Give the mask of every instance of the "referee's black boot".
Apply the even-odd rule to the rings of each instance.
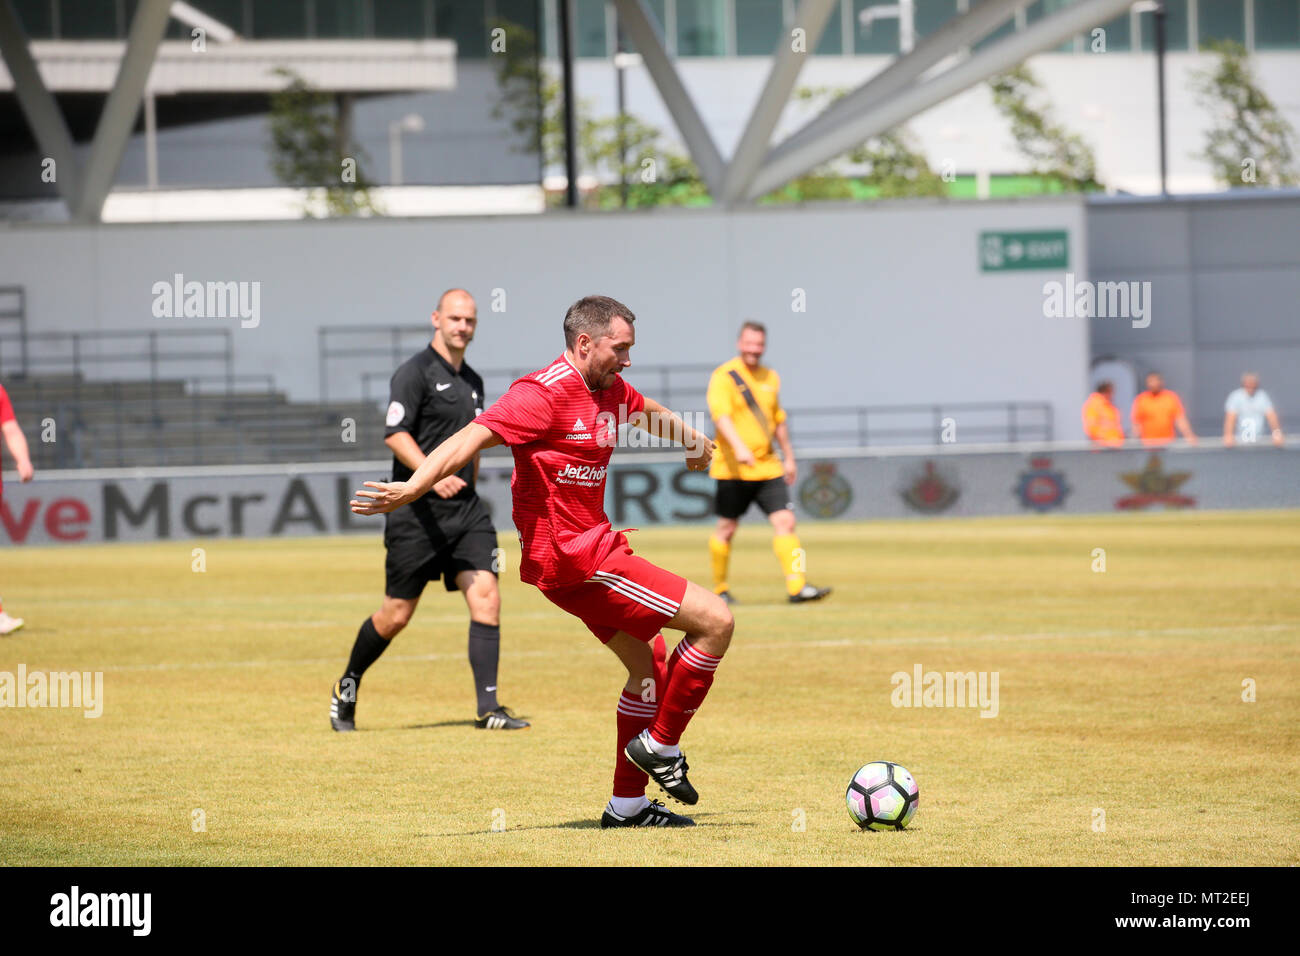
[[[515,716],[511,710],[502,705],[475,720],[475,728],[484,729],[503,730],[524,729],[530,727],[530,723]]]
[[[354,678],[345,676],[336,682],[332,689],[330,705],[330,725],[334,731],[343,732],[355,731],[355,719],[356,697],[359,682]]]
[[[790,603],[801,603],[819,600],[829,595],[833,589],[829,588],[819,588],[809,584],[806,584],[803,589],[794,595],[790,595],[788,599]]]

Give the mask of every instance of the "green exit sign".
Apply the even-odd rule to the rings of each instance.
[[[1062,230],[1028,232],[1008,232],[986,231],[979,233],[979,256],[981,272],[993,272],[1019,270],[1050,269],[1062,270],[1068,268],[1068,233]]]

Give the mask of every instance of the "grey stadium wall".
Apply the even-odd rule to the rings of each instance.
[[[1134,328],[1131,323],[1100,318],[1091,319],[1093,357],[1113,356],[1129,362],[1140,379],[1147,371],[1158,370],[1182,397],[1190,418],[1202,434],[1221,434],[1225,400],[1245,371],[1258,372],[1285,428],[1300,421],[1300,190],[1243,189],[1224,194],[1166,200],[1143,198],[1090,200],[1087,216],[1088,257],[1093,281],[1151,282],[1152,320],[1147,328]]]
[[[466,358],[478,368],[540,368],[562,352],[562,314],[582,294],[608,294],[625,302],[638,316],[634,364],[720,363],[732,355],[740,321],[755,318],[769,327],[769,361],[782,374],[784,403],[790,407],[1049,401],[1054,411],[1053,438],[1081,438],[1077,411],[1086,389],[1089,352],[1087,320],[1043,317],[1043,268],[987,268],[981,256],[982,235],[1048,234],[1059,251],[1058,268],[1087,275],[1084,203],[1078,198],[982,203],[914,201],[791,208],[679,209],[597,214],[456,218],[80,226],[20,224],[0,230],[0,285],[24,286],[30,331],[224,328],[232,331],[236,374],[269,374],[293,401],[312,401],[320,395],[316,330],[325,325],[423,326],[442,288],[467,287],[479,301],[479,332]],[[231,317],[155,317],[153,287],[179,275],[187,282],[259,282],[260,312],[255,327]],[[359,397],[356,382],[330,381],[329,398]]]

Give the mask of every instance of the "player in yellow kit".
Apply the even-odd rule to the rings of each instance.
[[[718,448],[709,471],[717,483],[715,508],[719,521],[709,540],[714,590],[729,603],[734,603],[727,581],[731,543],[742,515],[755,500],[768,517],[774,529],[773,547],[782,567],[791,604],[822,599],[832,590],[808,584],[805,575],[805,556],[795,532],[795,517],[788,489],[797,479],[797,467],[779,399],[779,374],[761,364],[767,332],[761,323],[748,321],[743,324],[737,345],[739,355],[713,371],[706,398],[716,427]],[[775,445],[780,445],[783,459],[776,456]]]

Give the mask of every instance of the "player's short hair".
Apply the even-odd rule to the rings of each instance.
[[[760,333],[766,336],[767,332],[763,323],[751,320],[746,320],[741,327],[738,336],[743,334],[746,330],[752,330]]]
[[[594,340],[598,340],[609,333],[610,326],[614,317],[621,317],[629,323],[635,323],[635,316],[629,308],[615,299],[605,296],[587,296],[575,302],[568,310],[563,323],[566,347],[571,349],[575,346],[579,334],[586,333]]]
[[[1113,390],[1113,383],[1107,380],[1102,380],[1097,383],[1095,390],[1100,393],[1105,394],[1110,394]]]

